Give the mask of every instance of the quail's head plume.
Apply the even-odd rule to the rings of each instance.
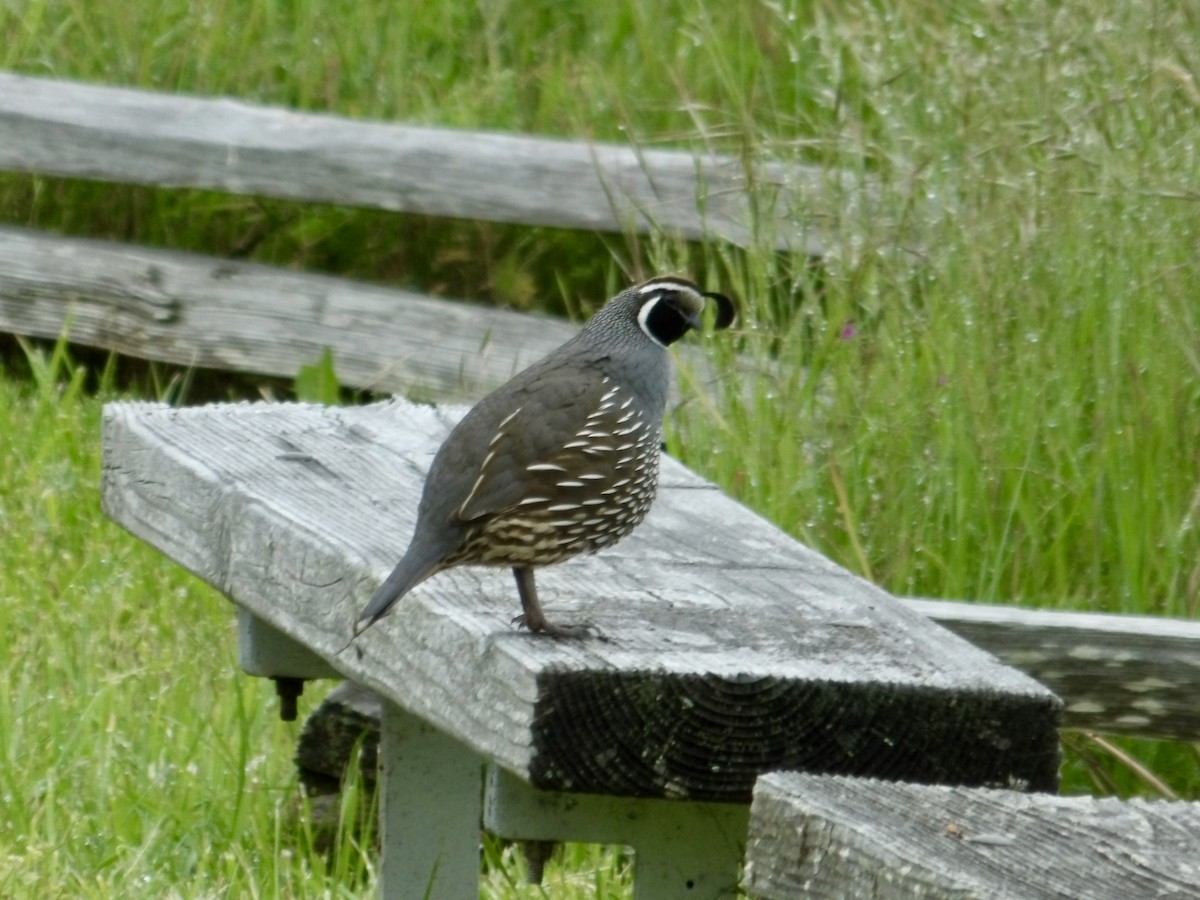
[[[724,295],[701,291],[694,283],[678,277],[659,277],[626,289],[608,301],[571,340],[484,398],[456,425],[434,458],[420,502],[415,532],[405,554],[362,611],[355,624],[356,635],[374,623],[415,586],[439,571],[466,564],[512,567],[524,613],[518,618],[528,630],[558,636],[581,636],[587,628],[547,622],[537,598],[533,569],[607,547],[627,535],[643,520],[656,493],[663,417],[668,392],[670,363],[666,347],[700,325],[706,300],[716,304],[715,328],[727,328],[735,318],[734,304]]]

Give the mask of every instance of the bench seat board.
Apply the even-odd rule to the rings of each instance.
[[[778,768],[934,782],[1053,790],[1057,782],[1059,702],[1046,688],[907,609],[885,593],[804,547],[670,458],[664,459],[659,497],[645,525],[615,548],[538,571],[541,599],[551,619],[589,622],[601,636],[570,642],[517,632],[509,623],[520,608],[511,574],[503,569],[463,568],[437,575],[412,592],[391,615],[346,647],[354,615],[407,545],[423,480],[434,453],[464,408],[422,406],[396,400],[352,409],[290,404],[231,404],[182,409],[147,403],[111,403],[104,416],[103,503],[107,514],[270,625],[314,650],[347,678],[369,687],[542,790],[748,803],[756,776]]]
[[[929,900],[1054,900],[1125,900],[1147,898],[1178,900],[1200,896],[1200,803],[1034,795],[1002,790],[906,784],[780,772],[764,776],[757,785],[752,806],[743,885],[753,897],[765,899],[867,897],[885,900],[920,897]]]

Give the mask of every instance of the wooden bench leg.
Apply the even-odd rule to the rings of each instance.
[[[746,807],[733,807],[740,815],[710,815],[696,808],[713,804],[678,803],[679,809],[670,814],[659,813],[649,820],[633,844],[635,853],[634,900],[665,900],[669,898],[696,898],[700,900],[722,900],[738,896],[737,885],[745,832]],[[730,825],[732,819],[741,820],[736,842],[731,840]]]
[[[549,841],[572,841],[633,846],[635,854],[635,900],[724,900],[737,896],[738,875],[747,831],[748,807],[740,805],[558,793],[538,790],[498,766],[489,766],[484,807],[484,826],[494,833],[510,839]]]
[[[391,703],[383,701],[380,748],[383,785],[380,814],[382,845],[380,896],[384,900],[419,897],[435,900],[458,900],[479,895],[479,877],[482,761],[472,751]]]

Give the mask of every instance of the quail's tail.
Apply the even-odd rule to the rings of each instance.
[[[411,550],[397,565],[375,593],[357,617],[354,626],[354,636],[356,637],[385,615],[395,603],[415,587],[438,570],[437,562],[431,563],[425,558],[415,558]]]

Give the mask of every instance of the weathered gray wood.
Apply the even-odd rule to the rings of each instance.
[[[238,616],[238,663],[242,670],[249,674],[261,677],[307,680],[339,677],[337,672],[323,659],[307,648],[263,622],[245,609],[240,609]]]
[[[387,701],[383,702],[380,756],[383,768],[384,798],[380,805],[382,856],[379,881],[379,900],[463,900],[477,895],[479,882],[479,825],[482,813],[483,762],[469,748]]]
[[[1064,700],[1063,727],[1185,741],[1200,740],[1200,622],[1138,616],[1041,610],[923,599],[903,599],[904,604],[1043,683]],[[349,761],[354,740],[366,730],[368,748],[378,736],[378,701],[373,714],[356,699],[360,693],[375,697],[348,682],[333,691],[307,719],[297,755],[324,757],[326,777],[338,778]],[[354,721],[354,737],[344,741],[346,721]],[[307,770],[301,766],[301,779],[307,778]]]
[[[1031,609],[924,599],[902,599],[902,603],[1047,685],[1064,700],[1063,727],[1184,741],[1200,741],[1200,623],[1151,617]],[[299,742],[297,759],[323,758],[323,777],[334,779],[331,790],[349,761],[354,741],[365,732],[364,749],[372,748],[378,737],[378,702],[375,695],[347,682],[331,693],[309,717]],[[309,778],[312,767],[300,764],[302,781]],[[348,721],[353,723],[353,737],[346,739]],[[359,701],[361,696],[370,697],[373,708]]]
[[[747,162],[733,157],[462,130],[388,124],[297,112],[227,99],[209,99],[0,73],[0,169],[163,186],[208,188],[222,191],[482,220],[605,231],[658,231],[691,239],[715,237],[746,245],[764,233],[777,248],[819,253],[855,201],[868,202],[868,190],[854,188],[851,177],[804,166]]]
[[[496,766],[489,766],[485,783],[484,826],[498,835],[530,842],[569,841],[633,846],[635,853],[634,900],[674,900],[683,896],[693,900],[723,900],[737,896],[737,885],[747,826],[748,808],[739,804],[667,801],[658,799],[633,799],[605,796],[555,793],[537,790]]]
[[[70,239],[14,228],[0,228],[0,330],[54,339],[66,333],[76,342],[169,363],[293,377],[301,366],[318,362],[325,348],[333,350],[335,370],[342,384],[370,390],[466,398],[480,396],[566,340],[577,330],[568,323],[551,318],[429,298],[413,293],[333,278],[191,254],[90,240]]]
[[[1063,724],[1067,727],[1174,740],[1200,741],[1200,622],[1139,616],[1111,615],[914,599],[903,603],[1045,684],[1064,700]]]
[[[112,404],[104,416],[103,496],[107,514],[267,621],[328,659],[348,678],[370,687],[543,790],[745,802],[759,772],[788,767],[933,781],[1056,786],[1058,701],[1044,688],[898,605],[893,599],[800,545],[677,464],[665,460],[660,498],[638,535],[602,554],[543,571],[538,582],[550,615],[592,622],[605,639],[554,641],[513,631],[508,623],[518,607],[509,572],[465,568],[438,575],[412,593],[397,612],[346,648],[353,616],[402,549],[413,524],[416,498],[434,450],[460,412],[398,403],[345,409],[259,404],[177,410],[149,404]]]
[[[1183,900],[1200,896],[1200,804],[1051,796],[1008,791],[886,783],[873,780],[777,773],[761,777],[754,791],[743,883],[749,894],[763,900],[870,898],[874,900],[1061,900],[1126,900],[1148,898]]]

